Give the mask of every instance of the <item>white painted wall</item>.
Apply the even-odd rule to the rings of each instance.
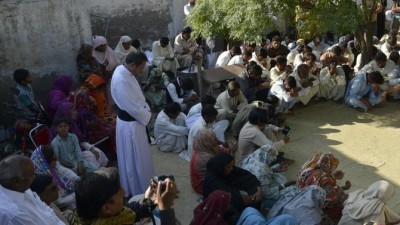
[[[14,70],[21,67],[29,69],[32,73],[38,76],[42,76],[53,73],[62,73],[75,74],[76,69],[75,64],[75,60],[77,52],[82,41],[91,37],[90,22],[88,14],[84,5],[81,0],[44,0],[40,1],[30,1],[25,3],[17,1],[9,1],[4,3],[0,3],[0,72],[0,76],[10,76]]]

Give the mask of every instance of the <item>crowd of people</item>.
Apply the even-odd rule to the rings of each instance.
[[[348,34],[336,39],[332,33],[317,35],[308,43],[303,38],[293,42],[288,34],[283,41],[278,31],[274,32],[260,43],[243,43],[225,51],[211,52],[218,55],[213,61],[206,46],[213,42],[208,37],[205,43],[191,36],[192,29],[186,26],[176,37],[172,47],[168,37],[161,37],[152,44],[152,51],[143,52],[139,41],[123,35],[114,50],[109,46],[105,37],[95,35],[91,43],[83,43],[77,55],[77,73],[75,77],[63,75],[56,78],[48,96],[47,112],[52,121],[50,143],[37,147],[30,156],[12,155],[0,161],[0,221],[5,224],[133,224],[146,219],[155,223],[154,210],[163,225],[178,224],[172,207],[178,192],[177,185],[171,176],[164,180],[155,175],[150,144],[155,144],[161,152],[174,152],[190,163],[186,169],[190,171],[190,183],[194,191],[202,197],[202,201],[194,210],[191,225],[220,224],[322,225],[341,224],[400,224],[400,216],[385,205],[394,194],[393,185],[383,180],[371,184],[368,188],[346,193],[352,186],[349,180],[342,187],[337,182],[344,178],[344,171],[338,170],[339,160],[331,153],[318,152],[303,165],[296,180],[288,180],[285,173],[294,160],[284,157],[285,145],[290,142],[290,127],[285,125],[285,118],[298,108],[317,103],[323,99],[342,102],[364,113],[390,99],[400,99],[400,60],[397,30],[392,30],[374,43],[373,55],[367,64],[362,65],[362,53],[353,34]],[[208,69],[240,64],[246,68],[233,80],[219,82],[219,96],[197,96],[192,78],[177,73],[208,57]],[[15,99],[27,115],[34,115],[38,113],[34,92],[30,84],[34,81],[31,73],[25,69],[16,69],[13,75],[18,91]],[[185,7],[185,15],[189,14],[195,5],[195,0],[190,0]],[[116,155],[118,167],[109,167],[109,159]],[[94,144],[106,137],[107,141],[101,150]],[[154,131],[148,130],[154,117]]]

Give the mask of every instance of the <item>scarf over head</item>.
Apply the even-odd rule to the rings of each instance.
[[[124,43],[128,43],[130,44],[132,40],[129,36],[121,36],[121,37],[114,51],[117,55],[122,63],[125,63],[125,60],[127,56],[130,52],[134,52],[138,51],[134,47],[130,45],[129,49],[126,50],[122,44]]]
[[[311,185],[317,185],[321,187],[325,190],[326,194],[326,201],[332,201],[336,199],[338,194],[337,190],[337,186],[336,179],[332,174],[336,169],[340,161],[335,157],[334,157],[332,153],[317,153],[312,159],[308,161],[304,164],[300,173],[299,180],[299,188],[305,188]]]
[[[72,89],[73,85],[73,83],[71,77],[67,75],[63,75],[58,77],[54,80],[52,89],[49,93],[48,104],[48,114],[49,114],[51,118],[53,118],[56,112],[59,105],[64,102],[68,101],[68,97]]]
[[[362,221],[367,222],[379,222],[383,218],[380,218],[384,209],[386,210],[385,214],[391,214],[389,215],[385,215],[386,217],[395,218],[399,219],[400,217],[393,212],[389,209],[385,207],[386,203],[393,197],[395,191],[393,185],[386,181],[382,180],[374,183],[369,186],[366,190],[361,189],[350,193],[348,198],[345,203],[345,208],[344,206],[343,212],[354,220]],[[385,221],[388,222],[394,222],[392,221]]]
[[[230,203],[231,198],[230,194],[224,191],[217,190],[213,192],[199,205],[194,209],[194,217],[189,225],[229,225],[224,219],[224,213]]]
[[[116,67],[117,66],[121,64],[120,60],[113,50],[108,46],[107,44],[107,40],[102,36],[94,36],[93,39],[93,56],[100,64],[104,64],[107,59],[108,65],[107,63],[106,70],[109,71],[113,71]],[[107,45],[107,46],[105,51],[104,52],[100,52],[95,49],[101,45]]]

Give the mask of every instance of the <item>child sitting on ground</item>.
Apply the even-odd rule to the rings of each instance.
[[[14,90],[18,93],[15,93],[17,97],[16,99],[18,106],[22,108],[23,110],[24,116],[31,116],[35,115],[39,113],[39,110],[35,101],[33,90],[30,84],[33,82],[33,78],[29,72],[28,70],[24,69],[16,69],[13,74],[13,78],[17,83],[16,90]]]
[[[86,160],[82,156],[82,154],[78,139],[76,135],[69,132],[69,120],[61,118],[54,121],[54,124],[56,129],[57,135],[51,143],[57,158],[62,165],[72,170],[76,173],[81,176],[85,173],[88,173],[96,170],[98,168],[94,164]]]

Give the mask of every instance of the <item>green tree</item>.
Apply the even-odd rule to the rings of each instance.
[[[371,55],[372,41],[372,29],[371,25],[372,15],[372,9],[376,7],[378,0],[361,0],[361,6],[357,6],[354,0],[243,0],[239,1],[235,0],[198,0],[195,7],[187,18],[187,23],[194,28],[195,35],[200,35],[204,37],[215,35],[224,37],[228,40],[243,40],[251,42],[259,42],[264,35],[267,28],[271,30],[275,28],[273,19],[273,15],[282,15],[286,18],[295,18],[292,23],[296,25],[298,37],[306,38],[310,38],[315,35],[324,33],[328,30],[337,34],[354,33],[361,46],[365,62],[367,58]]]

